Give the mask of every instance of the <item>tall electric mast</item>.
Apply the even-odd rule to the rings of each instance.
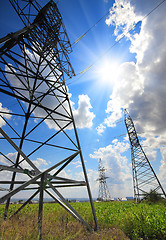
[[[124,110],[124,118],[130,142],[131,148],[131,153],[132,167],[133,177],[134,193],[134,197],[136,202],[140,201],[142,197],[146,196],[150,191],[155,192],[166,197],[166,194],[161,184],[146,155],[139,141],[135,127],[133,122],[129,114],[125,108]]]
[[[43,7],[35,0],[9,0],[12,5],[25,26],[22,30],[7,35],[0,40],[0,92],[3,100],[0,112],[1,121],[3,121],[0,130],[0,142],[1,140],[0,159],[1,163],[0,167],[2,176],[0,182],[0,190],[7,191],[0,199],[0,203],[7,201],[4,216],[6,219],[11,198],[21,191],[29,190],[31,196],[28,199],[19,209],[15,214],[20,210],[35,197],[39,195],[39,213],[38,217],[40,234],[41,234],[42,220],[43,198],[45,192],[59,203],[64,208],[78,220],[91,230],[91,228],[73,208],[58,189],[60,188],[84,186],[88,193],[96,230],[98,225],[87,175],[77,132],[66,84],[64,76],[71,77],[75,74],[69,59],[68,54],[72,51],[70,42],[60,13],[55,2],[51,0]],[[63,176],[62,173],[70,164],[76,158],[81,162],[84,180],[76,180],[72,178]],[[49,168],[42,171],[35,162],[45,160]],[[7,100],[9,107],[5,106]]]
[[[111,199],[110,193],[108,189],[108,187],[106,181],[107,178],[109,178],[105,176],[105,171],[107,170],[103,167],[101,159],[99,159],[99,168],[98,170],[99,174],[99,178],[96,180],[99,181],[99,191],[97,200],[102,201],[110,201]]]

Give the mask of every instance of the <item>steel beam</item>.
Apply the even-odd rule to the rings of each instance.
[[[155,172],[140,143],[137,134],[134,124],[129,114],[126,109],[124,111],[125,119],[124,119],[129,138],[131,147],[131,154],[132,166],[133,176],[134,196],[136,202],[140,201],[142,199],[139,197],[144,196],[149,194],[150,190],[159,190],[156,192],[160,195],[163,195],[166,199],[166,194]]]

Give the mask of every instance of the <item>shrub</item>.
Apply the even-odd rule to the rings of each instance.
[[[143,200],[147,200],[146,201],[155,203],[161,201],[162,199],[161,195],[159,193],[158,194],[156,190],[152,190],[152,188],[149,193],[146,194]]]

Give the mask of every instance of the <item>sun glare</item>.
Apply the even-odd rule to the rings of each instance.
[[[106,60],[100,63],[102,64],[99,67],[98,72],[99,76],[97,77],[101,78],[99,80],[103,82],[101,83],[104,83],[112,85],[114,84],[118,76],[119,64],[116,62],[112,62],[108,60]]]

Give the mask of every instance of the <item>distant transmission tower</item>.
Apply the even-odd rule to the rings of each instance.
[[[7,218],[9,206],[12,197],[18,198],[16,194],[23,190],[29,193],[30,197],[26,201],[14,214],[18,212],[35,197],[39,195],[39,212],[38,216],[39,230],[41,235],[42,223],[43,198],[45,193],[55,200],[64,208],[78,220],[91,230],[91,228],[73,208],[58,189],[74,188],[84,186],[88,194],[96,229],[98,226],[96,216],[84,162],[67,89],[65,81],[65,76],[70,78],[75,74],[69,59],[68,54],[72,51],[70,42],[63,23],[61,15],[57,7],[56,3],[52,0],[42,7],[36,0],[9,0],[12,5],[24,24],[24,28],[14,33],[9,34],[0,40],[0,95],[2,106],[0,102],[0,163],[0,189],[5,193],[0,199],[0,203],[6,202],[4,217]],[[74,166],[70,164],[75,159],[79,160],[82,168],[84,180],[76,180],[63,174],[67,167]],[[38,167],[40,162],[48,165],[48,169],[44,166],[45,171]]]
[[[99,168],[98,170],[99,174],[99,178],[96,180],[99,181],[99,192],[97,200],[102,201],[110,201],[111,199],[111,198],[108,188],[106,181],[107,178],[109,178],[105,176],[105,172],[106,170],[102,165],[101,159],[99,159]]]
[[[142,197],[147,196],[150,191],[155,192],[166,197],[165,191],[164,190],[147,157],[141,145],[137,136],[137,133],[133,122],[129,114],[125,108],[124,113],[125,123],[127,130],[130,142],[131,148],[132,169],[133,175],[134,195],[134,197],[136,202],[140,201]]]

